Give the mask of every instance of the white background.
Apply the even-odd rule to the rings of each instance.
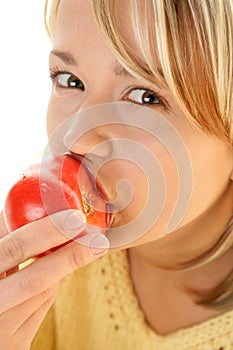
[[[20,171],[36,159],[46,144],[46,112],[51,86],[48,68],[48,57],[51,46],[44,27],[43,14],[44,0],[28,0],[16,1],[2,1],[0,7],[0,90],[1,94],[0,129],[0,165],[0,210],[2,207],[7,193]]]

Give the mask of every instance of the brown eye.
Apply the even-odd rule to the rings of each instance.
[[[159,104],[163,104],[163,102],[161,98],[154,92],[150,90],[139,88],[137,88],[130,91],[127,97],[128,100],[141,104],[153,104],[151,105]]]
[[[84,86],[81,80],[80,80],[74,75],[67,73],[62,73],[64,74],[59,74],[57,77],[57,84],[59,87],[66,88],[73,88],[80,89],[84,91]]]

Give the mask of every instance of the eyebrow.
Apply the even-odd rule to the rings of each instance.
[[[77,60],[71,53],[67,51],[57,50],[52,50],[49,55],[53,55],[61,59],[64,63],[69,65],[76,66],[78,65],[78,61]],[[127,71],[117,60],[115,60],[110,65],[110,69],[116,76],[129,77],[134,78],[132,74]]]
[[[69,65],[77,65],[78,63],[76,59],[71,55],[72,54],[66,51],[54,50],[53,49],[50,53],[50,55],[53,55],[59,58],[65,63]]]

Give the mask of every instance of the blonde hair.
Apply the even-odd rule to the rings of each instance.
[[[233,140],[233,0],[227,0],[127,0],[128,11],[135,36],[138,52],[133,49],[119,29],[118,22],[121,7],[118,0],[90,0],[94,15],[99,28],[104,38],[121,64],[132,74],[138,78],[142,78],[161,87],[169,89],[175,97],[178,103],[194,126],[199,127],[208,133],[215,135],[232,146]],[[194,298],[197,304],[214,309],[226,309],[233,305],[233,265],[231,272],[225,280],[205,295],[192,291],[188,291]],[[184,263],[181,268],[196,268],[208,263],[221,256],[233,248],[233,216],[222,235],[211,249],[194,260]],[[45,6],[45,20],[47,31],[52,40],[55,31],[56,21],[60,0],[52,0],[49,12],[47,0]]]

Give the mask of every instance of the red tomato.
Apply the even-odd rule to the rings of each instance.
[[[23,173],[21,177],[10,190],[5,201],[4,211],[4,215],[7,227],[10,232],[28,223],[42,218],[56,212],[68,209],[79,209],[85,214],[88,224],[102,228],[103,233],[108,226],[108,214],[106,214],[106,202],[102,195],[96,187],[85,168],[75,159],[67,155],[55,155],[47,158],[40,163],[33,164]]]

